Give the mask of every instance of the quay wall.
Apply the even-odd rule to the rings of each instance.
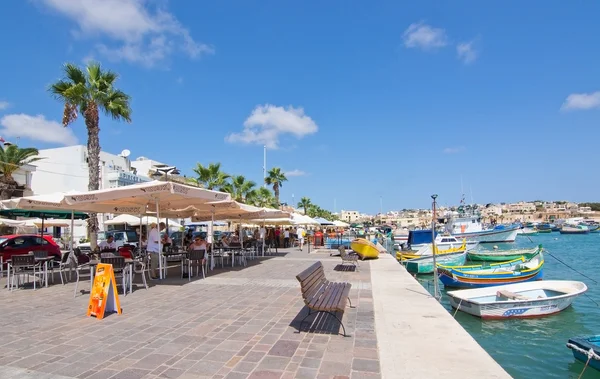
[[[381,254],[379,260],[370,262],[372,290],[375,314],[375,323],[380,359],[382,378],[434,378],[438,377],[451,378],[510,378],[510,376],[470,335],[441,304],[432,297],[428,291],[389,254]]]

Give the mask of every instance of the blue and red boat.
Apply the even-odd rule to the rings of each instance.
[[[575,337],[568,340],[567,347],[572,350],[574,357],[585,364],[589,360],[588,365],[600,371],[600,335],[594,335],[592,336]]]

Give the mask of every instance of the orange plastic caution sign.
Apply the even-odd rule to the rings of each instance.
[[[87,313],[87,316],[92,316],[102,320],[107,312],[121,314],[122,312],[119,301],[115,278],[113,268],[111,264],[98,264],[96,270],[92,287],[90,297]]]

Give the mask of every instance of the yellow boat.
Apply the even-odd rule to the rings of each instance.
[[[435,247],[436,251],[436,255],[441,255],[461,252],[465,251],[467,246],[466,241],[467,240],[463,240],[463,242],[461,246],[455,248],[451,248],[444,250],[438,250],[437,246]],[[402,252],[400,251],[396,253],[396,259],[402,261],[416,258],[420,258],[429,254],[416,254],[409,252]]]
[[[362,238],[358,238],[351,242],[351,246],[352,250],[358,254],[362,260],[367,259],[377,259],[380,252],[384,253],[386,250],[381,246],[379,246],[367,240]]]

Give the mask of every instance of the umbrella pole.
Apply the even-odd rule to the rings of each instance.
[[[71,218],[70,235],[70,252],[73,252],[74,236],[74,212],[72,209],[71,214]]]
[[[42,220],[41,231],[40,230],[41,234],[41,238],[43,238],[44,232],[44,226],[45,214],[42,213],[41,216],[42,216]]]
[[[143,223],[143,217],[141,212],[140,211],[139,220],[139,229],[138,246],[138,250],[139,254],[141,254],[142,244]],[[147,264],[147,259],[146,262]],[[147,240],[148,242],[148,239]]]
[[[158,251],[159,267],[159,278],[163,280],[163,275],[162,254],[162,242],[160,236],[160,229],[159,232],[159,244],[158,248],[159,252]],[[159,203],[157,199],[156,201],[156,216],[157,220],[160,220]]]
[[[267,231],[265,225],[265,221],[263,218],[263,226],[264,232],[262,238],[262,257],[264,257],[265,249],[265,239]]]
[[[240,233],[239,231],[240,237],[240,241],[241,247],[243,250],[244,246],[244,240],[243,231],[242,218],[240,214],[239,218],[240,222]]]

